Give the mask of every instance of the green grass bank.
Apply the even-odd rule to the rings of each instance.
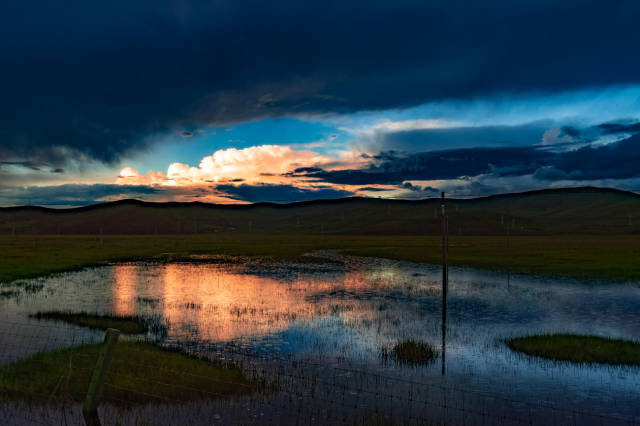
[[[512,349],[526,354],[556,361],[567,361],[577,363],[597,363],[615,365],[640,365],[640,343],[626,340],[606,338],[597,336],[589,336],[570,334],[554,334],[552,335],[542,335],[513,338],[506,341],[507,345]]]
[[[312,250],[339,249],[348,254],[439,264],[440,260],[440,238],[436,236],[352,236],[306,235],[236,234],[172,235],[125,235],[94,236],[80,235],[42,236],[36,235],[18,236],[0,235],[0,283],[111,262],[138,260],[163,260],[180,259],[192,254],[214,254],[248,256],[266,256],[281,260],[293,259]],[[450,236],[449,259],[450,265],[495,269],[519,273],[529,273],[595,279],[620,280],[640,280],[640,238],[634,235],[610,236],[573,236]]]
[[[195,400],[232,397],[249,394],[259,389],[238,368],[200,359],[175,350],[167,349],[148,343],[122,341],[117,343],[104,392],[103,400],[116,404],[120,401],[127,401],[127,404],[156,402],[175,403]],[[0,368],[0,394],[6,398],[35,401],[70,398],[79,402],[84,400],[95,364],[102,344],[91,344],[82,346],[40,353]]]

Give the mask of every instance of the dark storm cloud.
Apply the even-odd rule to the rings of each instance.
[[[379,131],[367,137],[366,142],[374,147],[392,148],[402,150],[415,150],[424,149],[437,150],[457,148],[464,148],[472,146],[530,146],[541,142],[544,132],[554,124],[550,121],[547,120],[525,124],[510,126],[487,126],[465,127],[434,128],[391,132],[385,131]]]
[[[41,168],[48,165],[44,162],[40,161],[0,161],[0,167],[5,166],[13,166],[25,168],[35,171],[41,171]]]
[[[633,123],[603,123],[596,127],[605,134],[631,133],[640,133],[640,122],[635,122]]]
[[[438,189],[428,186],[422,186],[413,184],[409,182],[406,182],[401,185],[400,184],[400,188],[416,193],[423,195],[426,194],[432,194],[437,193],[440,191]]]
[[[407,180],[420,180],[451,179],[463,176],[473,176],[491,172],[501,175],[507,175],[531,173],[541,166],[546,165],[553,155],[533,147],[515,147],[513,148],[474,148],[406,154],[398,153],[383,153],[374,157],[375,161],[367,168],[358,170],[316,171],[304,174],[305,176],[317,178],[324,181],[336,184],[366,185],[377,184],[400,184]]]
[[[243,184],[238,186],[230,185],[220,185],[216,186],[216,190],[221,192],[233,199],[242,201],[255,202],[267,201],[281,203],[322,199],[342,198],[354,194],[350,192],[326,187],[322,187],[311,189],[301,188],[291,185],[277,185],[267,184],[255,185]]]
[[[45,162],[39,161],[0,161],[0,178],[6,181],[10,180],[19,182],[21,178],[25,176],[23,173],[15,174],[14,172],[16,168],[28,171],[27,176],[41,175],[42,172],[46,172],[56,174],[60,174],[65,173],[65,169],[58,167],[53,167]]]
[[[640,56],[632,54],[640,43],[640,32],[635,31],[640,4],[633,0],[615,2],[564,0],[467,2],[462,0],[373,2],[364,0],[327,3],[286,0],[262,1],[119,0],[107,2],[70,1],[59,3],[40,1],[6,3],[0,15],[0,90],[4,96],[0,109],[0,156],[63,163],[66,157],[81,154],[107,162],[116,160],[128,150],[144,148],[146,136],[187,128],[295,113],[344,112],[406,106],[439,99],[464,99],[498,92],[516,94],[523,91],[548,91],[639,82]]]
[[[413,153],[386,152],[372,157],[372,162],[367,168],[356,170],[323,171],[311,170],[297,174],[336,184],[366,185],[379,184],[392,184],[399,185],[408,180],[423,180],[454,179],[489,174],[495,177],[513,177],[533,174],[535,178],[542,180],[581,180],[622,179],[640,177],[640,133],[617,142],[602,146],[591,145],[562,152],[552,152],[541,146],[505,148],[473,148]],[[411,186],[404,189],[412,190]]]
[[[360,191],[371,192],[382,192],[390,190],[388,188],[374,187],[360,187],[359,189]]]
[[[640,176],[640,133],[625,139],[608,145],[595,147],[591,146],[584,147],[579,149],[558,154],[554,159],[553,164],[555,168],[567,174],[569,179],[622,179]]]
[[[284,174],[288,176],[302,175],[310,173],[319,172],[323,171],[323,169],[318,167],[302,167],[294,169],[292,172]],[[267,174],[260,174],[263,175],[269,175]]]
[[[564,135],[567,135],[575,138],[579,137],[581,133],[580,129],[570,126],[564,126],[560,129]]]

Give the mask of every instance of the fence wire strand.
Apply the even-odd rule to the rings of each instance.
[[[104,424],[177,424],[247,424],[398,424],[417,425],[440,424],[487,425],[639,425],[637,417],[627,418],[554,405],[550,400],[534,403],[491,393],[376,373],[359,368],[327,365],[320,362],[296,359],[290,356],[260,353],[228,344],[174,342],[163,346],[214,362],[206,364],[242,371],[243,381],[220,377],[206,371],[141,363],[144,351],[130,344],[128,356],[114,359],[106,378],[105,391],[100,411]],[[11,332],[0,332],[0,424],[82,424],[81,408],[84,394],[68,387],[70,382],[82,377],[86,383],[92,373],[96,358],[79,350],[82,345],[100,343],[103,333],[98,331],[83,332],[59,323],[11,323]],[[39,353],[58,349],[69,351],[58,382],[49,393],[23,387],[23,377],[13,371],[22,362],[29,362],[30,368],[40,370],[52,368],[50,361],[36,358]],[[171,379],[156,379],[155,373]],[[124,337],[121,342],[136,341]],[[193,385],[206,382],[208,387]],[[222,388],[235,390],[228,394]]]

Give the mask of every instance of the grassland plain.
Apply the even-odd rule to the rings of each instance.
[[[82,235],[42,235],[0,236],[0,282],[9,282],[17,279],[34,277],[113,262],[139,260],[165,261],[186,259],[189,255],[214,254],[245,256],[265,256],[280,260],[291,260],[314,250],[339,249],[348,254],[439,264],[441,254],[439,236],[351,236],[218,233],[219,234],[98,236]],[[618,280],[640,280],[640,238],[634,235],[584,236],[569,235],[565,236],[450,236],[449,255],[450,265],[494,269],[519,273],[529,273],[591,279]]]
[[[177,350],[164,348],[150,343],[121,341],[117,343],[111,368],[115,373],[109,377],[109,386],[105,387],[104,399],[111,401],[125,401],[129,404],[154,402],[165,400],[177,402],[244,395],[254,392],[258,385],[250,381],[239,368],[194,357]],[[54,397],[66,398],[70,397],[78,401],[83,401],[102,343],[38,353],[30,357],[0,368],[0,396],[25,400],[50,400]],[[148,392],[151,385],[154,393]]]
[[[506,341],[507,345],[512,349],[530,355],[558,361],[566,361],[578,363],[601,363],[615,365],[640,365],[640,343],[626,340],[601,337],[570,334],[554,334],[550,335],[541,335],[513,338]]]

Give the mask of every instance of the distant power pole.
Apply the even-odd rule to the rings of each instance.
[[[441,198],[441,224],[442,246],[442,375],[444,376],[446,372],[446,328],[447,306],[448,276],[447,251],[448,253],[448,220],[446,215],[445,202],[445,193],[442,191]]]

